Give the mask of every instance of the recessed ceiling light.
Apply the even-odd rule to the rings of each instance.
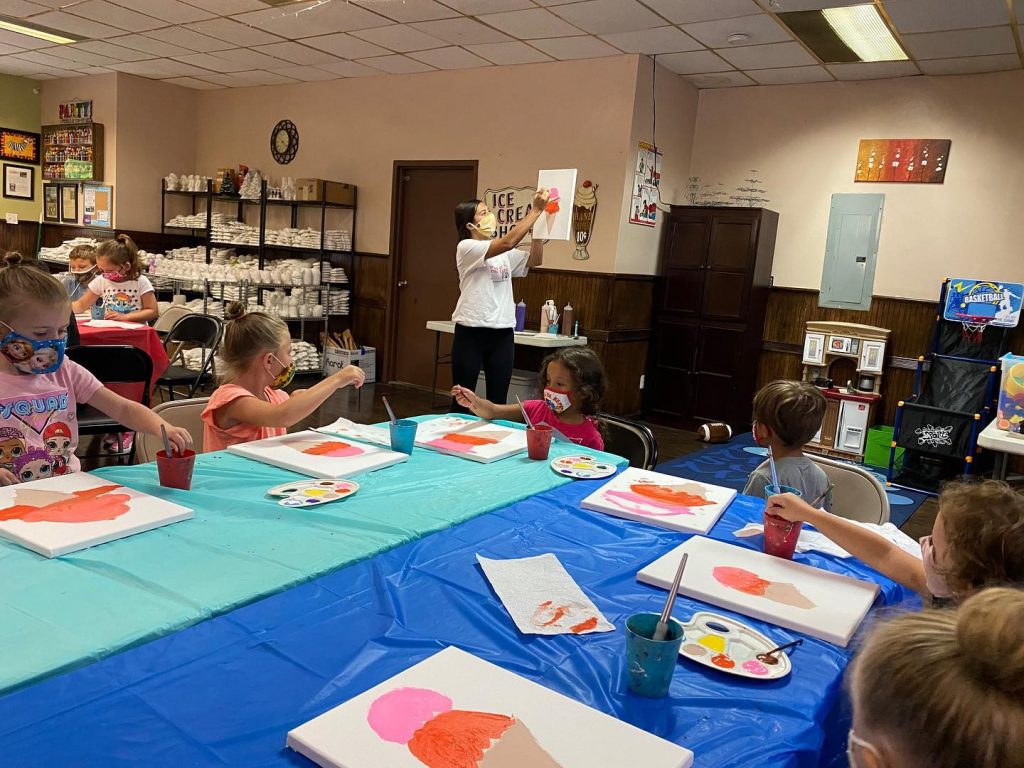
[[[727,36],[727,42],[734,44],[745,42],[750,39],[750,35],[745,33],[735,33]]]
[[[839,38],[865,62],[907,60],[907,56],[874,5],[859,5],[846,7],[822,9],[821,13]]]
[[[61,33],[40,27],[32,26],[13,20],[0,17],[0,29],[6,30],[20,34],[29,36],[46,41],[59,44],[66,44],[78,42],[79,38],[69,37],[64,33]]]

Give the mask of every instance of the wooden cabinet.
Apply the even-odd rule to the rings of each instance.
[[[646,411],[652,418],[688,428],[702,421],[722,420],[731,424],[735,432],[749,426],[758,368],[778,218],[778,213],[764,209],[748,208],[673,206],[664,225],[659,265],[653,340],[649,361]]]

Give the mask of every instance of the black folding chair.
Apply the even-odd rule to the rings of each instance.
[[[639,422],[600,412],[597,417],[606,429],[605,442],[605,451],[626,458],[632,467],[653,470],[658,462],[658,450],[657,441],[650,429]]]
[[[105,385],[113,385],[119,394],[136,400],[148,408],[150,404],[150,386],[152,375],[152,360],[146,352],[130,345],[91,345],[69,347],[66,354],[69,358],[89,371]],[[116,455],[120,463],[133,463],[135,451],[135,442],[125,451],[120,434],[131,430],[88,404],[78,404],[76,413],[79,434],[118,434]],[[138,398],[130,397],[126,391],[127,387],[138,388],[140,392]]]
[[[192,399],[200,386],[213,381],[213,360],[221,340],[224,325],[220,319],[207,314],[195,313],[180,318],[168,332],[164,342],[171,363],[163,375],[158,378],[157,385],[167,389],[168,399],[173,401],[175,397],[175,387],[182,386],[189,387],[187,397]],[[183,351],[198,347],[204,351],[199,371],[188,368],[184,363]]]

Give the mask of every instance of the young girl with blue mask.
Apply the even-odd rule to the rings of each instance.
[[[791,493],[768,498],[768,511],[788,520],[808,523],[848,552],[887,577],[919,593],[934,606],[960,601],[973,592],[989,586],[1007,585],[1024,588],[1024,498],[1003,482],[987,480],[978,482],[956,482],[947,484],[940,493],[938,511],[931,535],[920,539],[922,557],[915,557],[867,528],[811,506]]]
[[[99,299],[103,301],[105,319],[145,323],[156,319],[159,313],[157,300],[152,283],[142,274],[143,268],[138,249],[132,239],[123,233],[113,239],[102,242],[96,249],[96,267],[99,274],[91,280],[83,296],[75,301],[73,307],[76,313],[87,312]]]
[[[122,397],[106,388],[91,373],[65,357],[69,319],[69,297],[59,281],[14,253],[6,256],[0,271],[0,486],[49,477],[57,467],[62,472],[79,471],[80,463],[74,454],[78,441],[76,410],[79,404],[87,403],[116,421],[138,431],[159,435],[163,425],[176,449],[183,450],[191,446],[191,437],[187,430],[170,425],[145,406]],[[52,426],[60,424],[59,434],[70,438],[70,442],[47,440],[53,434]]]

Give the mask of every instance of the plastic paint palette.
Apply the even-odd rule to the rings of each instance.
[[[318,480],[314,481],[300,481],[279,485],[267,491],[268,495],[280,497],[279,505],[291,508],[310,507],[328,503],[349,497],[359,490],[359,484],[349,480]]]
[[[756,680],[775,680],[787,676],[793,667],[785,651],[774,654],[777,663],[773,664],[757,659],[758,654],[764,654],[780,645],[747,625],[726,616],[703,611],[694,614],[689,623],[683,625],[684,636],[679,655],[716,670]]]
[[[570,455],[557,458],[552,461],[550,467],[558,474],[577,479],[596,479],[612,476],[616,471],[616,466],[587,455]]]

